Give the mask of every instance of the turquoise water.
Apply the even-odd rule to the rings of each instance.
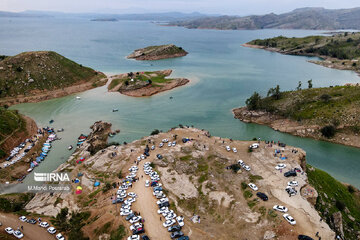
[[[114,93],[107,93],[106,88],[102,87],[74,95],[39,103],[17,105],[12,107],[35,119],[39,126],[47,126],[50,119],[55,119],[54,128],[65,128],[65,132],[59,134],[62,140],[56,142],[48,158],[37,168],[38,172],[53,170],[68,158],[67,145],[74,144],[78,134],[89,132],[89,127],[94,121],[101,120],[112,122],[114,129],[121,129],[121,133],[111,140],[120,142],[131,141],[147,135],[155,128],[166,130],[179,124],[190,125],[208,130],[214,135],[236,139],[250,139],[257,137],[282,141],[306,150],[309,163],[328,172],[338,179],[360,187],[360,150],[335,144],[296,137],[274,131],[268,127],[251,124],[245,124],[233,118],[231,109],[243,105],[246,98],[256,91],[265,94],[269,88],[279,84],[283,90],[295,89],[299,80],[305,86],[308,79],[313,79],[314,87],[326,86],[360,81],[359,77],[354,72],[333,70],[306,62],[311,58],[294,56],[288,56],[256,49],[245,48],[240,45],[255,38],[266,38],[280,35],[293,36],[304,36],[322,33],[313,31],[266,30],[244,31],[191,30],[182,28],[158,26],[149,22],[131,21],[107,22],[93,22],[82,19],[12,19],[2,18],[0,22],[0,54],[13,55],[23,51],[38,50],[52,50],[82,64],[110,74],[133,71],[171,69],[176,77],[187,77],[193,81],[189,85],[151,97],[143,98],[133,98]],[[145,46],[172,43],[181,46],[189,52],[187,57],[149,62],[140,62],[124,58],[133,50]],[[115,113],[110,112],[114,108],[120,109]],[[81,96],[81,100],[75,100],[75,96]],[[33,177],[28,177],[27,182]]]

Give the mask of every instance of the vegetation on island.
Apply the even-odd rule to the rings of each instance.
[[[132,58],[138,60],[156,60],[170,58],[179,57],[184,56],[188,54],[182,47],[175,46],[174,44],[167,44],[169,45],[151,46],[144,48],[135,50],[132,54],[126,57],[128,58]]]
[[[328,29],[326,30],[345,29],[360,29],[359,19],[360,13],[360,8],[331,10],[322,8],[300,8],[290,12],[281,14],[276,14],[272,13],[264,15],[254,15],[242,17],[238,16],[213,16],[187,20],[173,21],[168,24],[171,26],[180,26],[188,28],[213,29],[228,30],[251,29],[302,29],[321,30]]]
[[[318,192],[318,196],[315,207],[319,213],[323,220],[327,222],[331,228],[336,230],[333,221],[333,214],[340,211],[342,216],[343,229],[345,237],[345,239],[356,239],[358,231],[360,231],[360,192],[354,187],[350,185],[345,185],[333,178],[332,176],[325,172],[308,165],[307,168],[307,174],[309,182]],[[339,231],[337,234],[340,235]]]
[[[289,91],[281,92],[279,85],[269,90],[266,97],[262,97],[259,93],[255,92],[251,97],[246,100],[246,105],[249,110],[263,110],[292,120],[309,124],[315,124],[321,126],[321,132],[323,136],[330,138],[334,136],[338,130],[346,130],[350,131],[354,134],[360,134],[360,113],[359,109],[360,101],[360,86],[339,86],[323,88],[312,88],[312,81],[308,80],[308,89],[301,89],[302,84],[300,81],[295,91]]]
[[[20,95],[28,95],[34,93],[38,93],[45,90],[51,91],[52,90],[60,89],[81,83],[92,82],[94,87],[101,83],[98,81],[105,76],[104,75],[92,69],[76,63],[52,51],[39,51],[37,52],[26,52],[13,56],[4,58],[0,63],[0,97],[16,97]]]

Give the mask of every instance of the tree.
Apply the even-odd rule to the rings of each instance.
[[[150,135],[156,135],[160,133],[161,132],[157,129],[156,129],[152,131]]]
[[[312,80],[311,78],[309,81],[308,79],[308,88],[311,89],[313,87]]]
[[[331,138],[335,136],[336,130],[334,126],[330,125],[324,127],[320,130],[322,134],[322,135],[327,138]]]
[[[320,99],[327,103],[327,101],[328,103],[331,98],[331,96],[327,94],[324,94],[320,96]]]
[[[302,82],[300,80],[296,89],[299,90],[301,90]]]
[[[278,85],[274,88],[270,88],[267,94],[267,96],[271,96],[272,97],[276,100],[279,100],[281,97],[281,93],[279,85]]]
[[[260,93],[254,92],[252,96],[245,101],[246,105],[249,110],[256,110],[260,108],[261,106],[261,96],[258,94]]]

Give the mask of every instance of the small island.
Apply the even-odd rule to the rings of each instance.
[[[277,52],[288,55],[312,56],[319,57],[323,60],[318,61],[314,60],[309,61],[309,62],[321,65],[326,67],[343,70],[351,70],[360,74],[359,62],[360,58],[360,51],[358,47],[360,40],[360,33],[354,33],[345,32],[341,33],[337,33],[331,36],[310,36],[302,38],[289,38],[281,36],[267,39],[257,39],[242,45],[245,47],[256,48]]]
[[[128,59],[145,60],[155,60],[171,58],[186,56],[188,53],[182,47],[178,47],[173,44],[167,44],[169,45],[151,46],[144,48],[135,50],[133,53],[127,56]]]
[[[133,72],[116,75],[110,77],[111,82],[108,86],[108,92],[119,92],[125,95],[136,97],[152,96],[153,95],[165,91],[170,90],[177,87],[182,86],[190,82],[190,80],[183,78],[167,78],[172,72],[172,70],[161,70],[163,71],[143,72],[139,72],[133,73]]]
[[[108,22],[115,22],[119,20],[115,18],[94,18],[96,19],[91,19],[91,21]]]

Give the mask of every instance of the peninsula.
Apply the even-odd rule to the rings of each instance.
[[[322,58],[324,60],[317,61],[311,60],[310,62],[331,68],[343,70],[351,70],[360,74],[360,51],[358,47],[360,40],[360,33],[351,33],[346,32],[342,33],[338,33],[331,36],[310,36],[302,38],[289,38],[281,36],[267,39],[256,39],[245,44],[242,46],[263,49],[270,51],[278,52],[283,54],[292,55],[313,56]]]
[[[163,59],[180,57],[185,56],[188,54],[182,47],[178,47],[173,44],[167,44],[169,45],[151,46],[144,48],[135,50],[132,54],[126,57],[130,59],[143,60],[156,60]]]
[[[359,109],[360,99],[360,85],[352,84],[345,86],[339,86],[324,88],[311,88],[301,90],[301,82],[297,91],[280,92],[279,86],[269,90],[268,97],[261,97],[256,91],[246,102],[246,107],[233,109],[234,116],[242,121],[266,125],[271,127],[276,130],[298,136],[304,137],[308,137],[356,147],[360,147],[360,113]],[[312,87],[311,79],[308,87]]]
[[[52,51],[37,51],[35,52],[26,52],[13,56],[4,57],[0,58],[0,105],[10,105],[27,102],[36,102],[58,97],[60,97],[79,92],[106,84],[106,76],[102,73],[76,63]]]
[[[165,91],[170,90],[177,87],[182,86],[190,82],[190,80],[183,78],[167,78],[172,72],[172,70],[161,70],[163,71],[143,72],[139,72],[133,73],[133,72],[116,75],[110,77],[111,82],[108,86],[108,92],[119,92],[125,95],[136,97],[152,96],[153,95]]]

